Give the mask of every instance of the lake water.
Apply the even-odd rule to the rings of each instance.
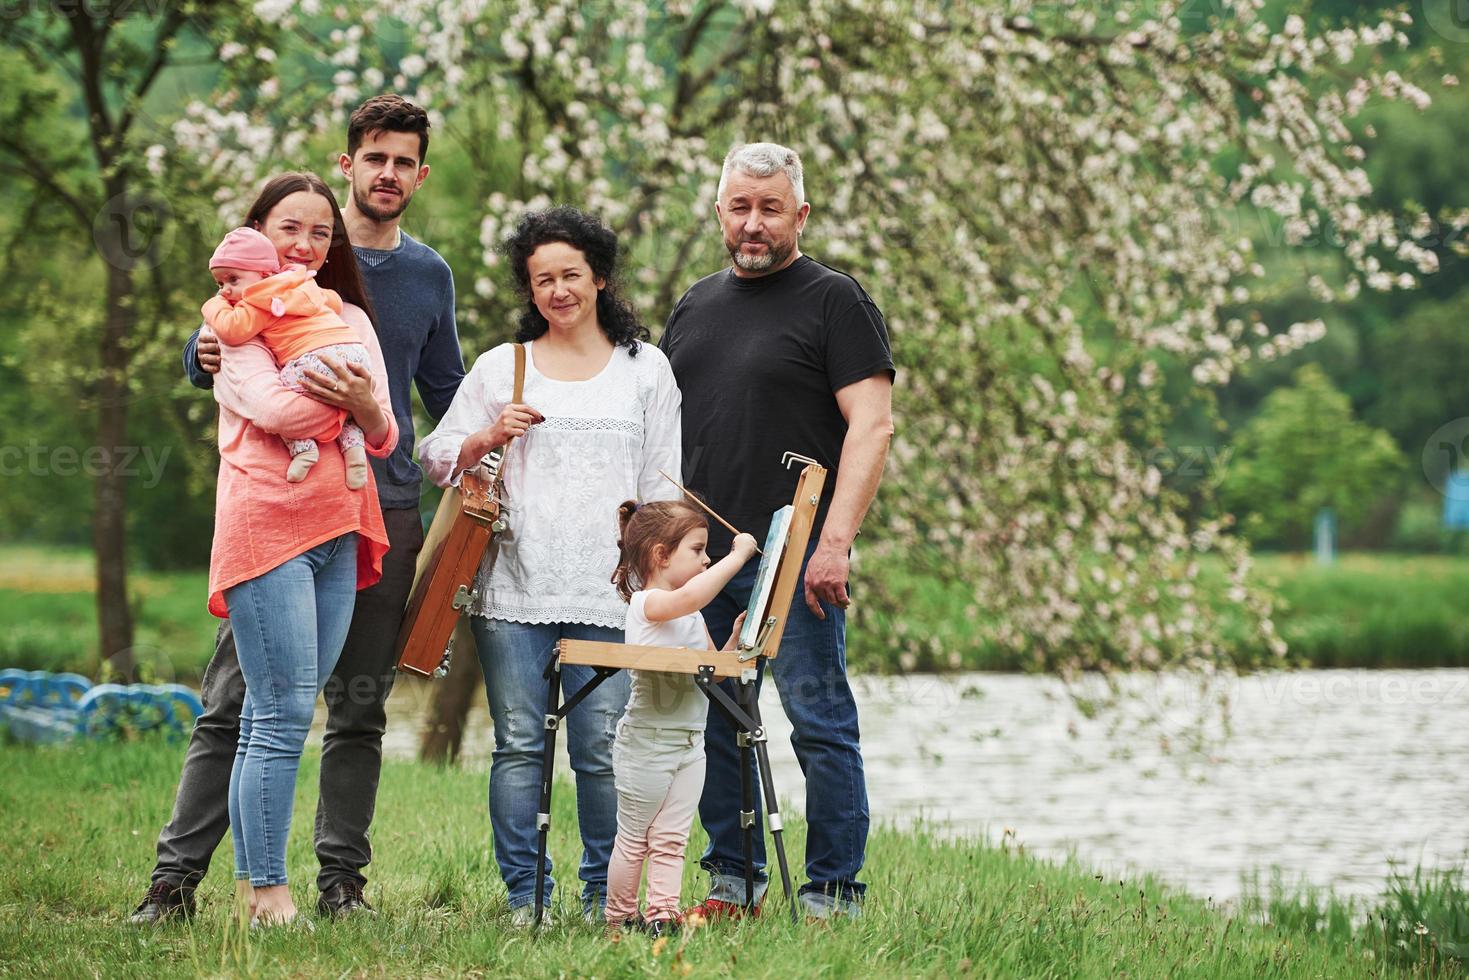
[[[1268,674],[1221,682],[1207,699],[1182,679],[1135,678],[1126,707],[1090,721],[1077,711],[1062,684],[1053,678],[995,674],[855,678],[873,819],[900,825],[920,818],[996,841],[1008,831],[1031,852],[1052,856],[1073,853],[1087,866],[1117,877],[1147,870],[1200,896],[1224,900],[1240,894],[1243,872],[1278,868],[1287,882],[1330,886],[1340,894],[1377,895],[1395,862],[1411,867],[1462,863],[1469,846],[1469,670],[1379,671],[1342,670]],[[773,684],[762,695],[777,791],[796,811],[802,809],[803,787]],[[402,680],[393,694],[386,750],[393,757],[415,758],[428,682]],[[470,720],[462,764],[487,771],[493,735],[481,694]],[[1228,734],[1215,717],[1201,727],[1199,705],[1221,695],[1230,702]]]

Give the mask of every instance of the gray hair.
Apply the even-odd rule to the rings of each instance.
[[[803,170],[799,156],[794,150],[779,144],[767,142],[734,145],[725,158],[716,196],[721,198],[730,172],[738,171],[757,177],[769,177],[778,172],[785,174],[790,180],[798,206],[807,202],[804,193]]]

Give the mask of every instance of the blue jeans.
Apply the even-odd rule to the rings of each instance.
[[[621,643],[622,630],[581,624],[526,624],[476,616],[471,618],[495,734],[488,798],[495,856],[508,891],[511,909],[534,902],[539,809],[547,686],[543,673],[558,640],[565,638]],[[616,726],[627,704],[630,681],[625,671],[603,681],[596,690],[567,715],[564,726],[571,765],[575,774],[579,828],[583,849],[580,871],[583,908],[599,915],[606,895],[608,865],[616,833],[617,799],[611,759]],[[596,674],[593,668],[567,664],[562,670],[563,695],[569,697]],[[545,890],[548,904],[554,888],[549,854]]]
[[[817,619],[805,604],[804,587],[798,584],[777,657],[761,668],[757,689],[767,669],[773,675],[783,708],[792,725],[792,745],[806,781],[807,881],[800,889],[801,902],[809,909],[831,905],[850,912],[858,909],[867,886],[856,879],[864,863],[869,817],[856,705],[845,672],[845,611],[823,602],[826,620]],[[738,903],[744,900],[743,832],[739,824],[740,798],[739,753],[729,721],[711,706],[706,735],[707,775],[698,813],[710,840],[700,864],[711,876],[711,898]],[[721,646],[729,636],[735,617],[747,607],[758,565],[750,561],[703,612],[714,643]],[[766,886],[764,839],[759,818],[761,786],[754,781],[757,817],[755,840],[756,898],[762,897]],[[734,696],[733,682],[725,681],[725,689]]]
[[[341,652],[354,608],[357,579],[357,535],[352,531],[290,559],[264,574],[225,590],[239,662],[246,686],[235,758],[229,782],[229,819],[235,854],[235,877],[258,887],[287,884],[285,857],[300,757],[313,717],[315,702]]]

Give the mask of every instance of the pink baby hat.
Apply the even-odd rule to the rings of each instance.
[[[228,232],[211,257],[209,268],[229,268],[261,272],[274,275],[279,272],[281,268],[277,250],[267,237],[250,227],[240,227]]]

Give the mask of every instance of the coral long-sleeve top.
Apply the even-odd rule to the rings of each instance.
[[[373,475],[369,470],[367,486],[355,491],[346,487],[344,459],[333,438],[340,427],[340,410],[281,386],[274,357],[260,337],[241,345],[221,347],[222,365],[213,388],[219,411],[220,466],[216,499],[216,517],[209,578],[209,612],[221,618],[229,615],[223,591],[268,571],[322,543],[348,532],[358,532],[358,590],[378,582],[388,543]],[[366,345],[371,363],[372,390],[389,426],[379,445],[366,445],[368,454],[386,458],[397,444],[398,428],[391,408],[383,356],[372,326],[362,309],[347,303],[341,312],[356,341]],[[321,457],[302,483],[288,483],[285,477],[291,458],[284,439],[317,438]]]
[[[239,302],[233,306],[217,294],[202,306],[202,315],[223,344],[240,345],[260,336],[282,366],[310,351],[335,344],[354,343],[360,340],[341,316],[343,305],[338,293],[315,284],[314,273],[299,267],[292,267],[247,286]]]

